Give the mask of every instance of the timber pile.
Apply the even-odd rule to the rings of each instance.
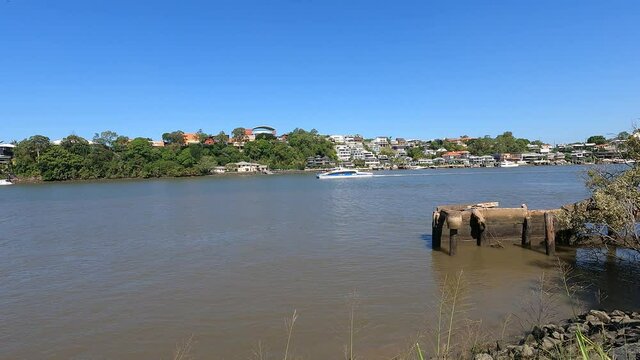
[[[487,202],[489,203],[471,204],[445,205],[436,207],[432,220],[432,246],[435,250],[441,248],[443,236],[448,236],[450,256],[456,254],[458,241],[471,241],[475,240],[478,246],[491,246],[494,241],[518,241],[525,247],[530,247],[533,241],[544,242],[547,255],[555,254],[556,231],[557,223],[555,218],[562,209],[542,210],[529,210],[525,204],[518,208],[499,208],[498,202]],[[566,239],[563,233],[558,240]]]

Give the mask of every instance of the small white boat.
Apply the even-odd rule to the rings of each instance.
[[[505,161],[500,162],[498,165],[498,167],[503,167],[507,168],[514,167],[518,167],[519,165],[518,163],[514,162],[510,162],[505,160]]]
[[[353,178],[357,178],[372,177],[374,173],[368,172],[364,172],[352,169],[336,169],[324,173],[318,174],[316,177],[319,179],[338,179]]]
[[[2,186],[13,185],[13,184],[10,180],[0,179],[0,186]]]

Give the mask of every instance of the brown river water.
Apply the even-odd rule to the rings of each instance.
[[[0,188],[0,359],[171,359],[177,343],[193,335],[193,353],[195,359],[248,359],[259,342],[275,358],[280,357],[286,341],[284,319],[296,310],[298,317],[293,330],[292,351],[298,359],[341,359],[349,336],[350,309],[354,308],[354,352],[364,359],[387,359],[410,346],[418,334],[433,327],[440,286],[463,269],[468,318],[482,319],[484,327],[498,333],[507,314],[519,314],[507,331],[514,333],[541,274],[554,272],[554,261],[540,252],[509,245],[499,249],[462,245],[456,258],[431,250],[431,213],[438,204],[496,201],[507,207],[526,203],[531,208],[550,208],[585,198],[584,167],[538,167],[532,168],[431,170],[379,173],[383,176],[366,179],[319,181],[312,174],[39,184]],[[601,289],[606,307],[638,307],[640,297],[637,267],[608,262],[569,250],[560,253],[593,285],[591,292]],[[568,303],[559,300],[554,307],[557,316],[569,315]],[[585,296],[586,302],[595,302],[595,297]]]

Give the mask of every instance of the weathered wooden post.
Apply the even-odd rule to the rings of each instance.
[[[437,210],[433,212],[432,223],[432,249],[437,250],[441,248],[442,225],[440,221],[441,213]]]
[[[531,245],[532,220],[532,218],[529,212],[530,211],[527,211],[523,222],[522,233],[522,240],[521,245],[524,247],[530,247]]]
[[[472,227],[472,231],[477,241],[477,246],[484,246],[488,244],[485,230],[486,228],[486,221],[481,211],[477,209],[473,209],[471,212],[471,217],[470,222]]]
[[[553,213],[548,211],[544,213],[545,229],[545,250],[547,255],[555,255],[555,239],[554,218]]]
[[[457,253],[458,231],[462,224],[462,215],[460,211],[453,212],[448,212],[446,217],[447,225],[450,230],[449,243],[449,253],[451,257]]]

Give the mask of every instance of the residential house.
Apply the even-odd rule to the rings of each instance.
[[[276,129],[270,126],[265,125],[261,125],[256,127],[255,126],[252,130],[252,135],[253,133],[254,137],[258,135],[271,135],[276,136]]]
[[[499,161],[503,161],[514,162],[522,161],[522,154],[516,153],[500,153],[502,154],[498,154],[494,155],[494,158]]]
[[[184,144],[187,145],[192,144],[196,144],[200,143],[199,135],[196,133],[184,133],[183,136]]]
[[[385,137],[379,136],[372,140],[372,144],[379,146],[381,148],[390,146],[390,144],[387,137]]]
[[[10,162],[13,157],[13,153],[14,151],[15,145],[11,144],[0,143],[0,163],[6,163]]]
[[[314,157],[312,156],[307,158],[307,160],[306,167],[311,168],[323,168],[336,166],[333,160],[327,156],[322,156],[318,155]]]
[[[268,170],[268,166],[256,163],[244,162],[238,162],[234,164],[236,165],[237,172],[245,173],[250,172],[264,172]]]
[[[345,162],[350,160],[352,155],[352,150],[349,146],[345,145],[336,145],[335,148],[338,160],[342,162]]]
[[[152,146],[153,147],[164,147],[165,145],[164,141],[160,140],[150,140],[149,142]]]

